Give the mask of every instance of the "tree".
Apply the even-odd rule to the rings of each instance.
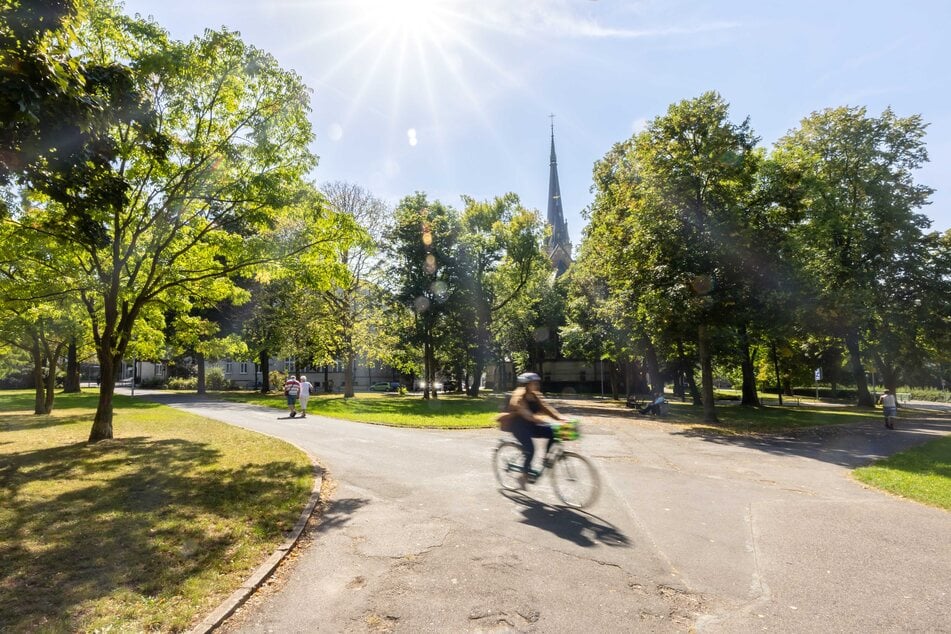
[[[111,131],[120,152],[111,167],[125,185],[117,198],[85,209],[96,230],[86,232],[80,222],[61,223],[61,209],[51,204],[28,221],[15,220],[23,229],[47,232],[61,243],[61,274],[75,285],[90,318],[102,375],[99,403],[90,436],[90,442],[112,437],[112,399],[116,368],[127,351],[137,319],[148,306],[199,294],[231,295],[232,277],[273,258],[267,247],[277,219],[301,194],[302,177],[315,161],[307,147],[313,136],[307,118],[307,93],[298,76],[280,69],[273,57],[242,42],[235,33],[210,31],[188,43],[171,42],[155,24],[124,18],[107,9],[95,15],[90,28],[101,36],[86,54],[95,60],[126,60],[136,68],[136,87],[148,94],[155,116],[155,132],[136,122],[117,125]],[[154,143],[156,133],[162,141],[161,148]]]
[[[472,379],[468,387],[468,396],[477,396],[482,375],[493,349],[492,333],[494,320],[505,315],[509,305],[532,297],[536,279],[550,271],[550,265],[541,250],[542,226],[536,214],[522,207],[517,196],[511,193],[488,202],[465,197],[456,259],[460,285],[456,304],[460,307],[467,326],[461,329],[466,333],[472,360]]]
[[[338,334],[337,346],[344,363],[344,396],[351,399],[354,395],[354,373],[357,354],[362,353],[367,360],[376,360],[382,356],[378,346],[374,345],[376,331],[365,326],[372,318],[377,307],[373,285],[379,273],[381,262],[376,257],[389,224],[388,210],[383,202],[358,185],[337,181],[322,186],[322,192],[330,208],[353,221],[354,231],[349,241],[338,243],[339,259],[342,269],[335,284],[322,292],[321,298],[332,310],[326,311],[328,319],[322,321],[321,328]]]
[[[800,186],[804,203],[804,220],[794,230],[802,267],[814,281],[821,299],[820,308],[828,325],[845,343],[860,405],[870,406],[874,404],[866,382],[863,354],[870,341],[868,330],[877,317],[875,307],[888,303],[889,275],[894,278],[907,253],[919,248],[928,219],[915,211],[928,202],[932,189],[914,182],[914,172],[928,159],[923,140],[926,126],[918,115],[900,119],[888,108],[878,117],[868,116],[865,107],[841,107],[814,113],[802,121],[799,127],[778,141],[773,157],[790,171],[801,175]],[[879,320],[877,337],[888,338],[893,325]]]
[[[712,92],[670,106],[666,114],[653,120],[644,131],[627,143],[616,146],[595,169],[595,214],[599,215],[595,235],[602,245],[619,244],[611,268],[617,293],[628,292],[642,314],[642,325],[652,345],[663,332],[678,340],[693,330],[700,362],[704,419],[715,423],[712,362],[717,331],[732,324],[731,317],[740,299],[744,269],[736,260],[737,237],[741,234],[759,158],[748,120],[736,125],[728,120],[728,103]]]
[[[456,249],[459,232],[459,221],[456,211],[437,201],[429,201],[424,193],[419,192],[404,198],[398,205],[395,212],[394,225],[387,235],[390,277],[393,281],[394,295],[401,304],[411,310],[414,316],[414,326],[408,337],[411,342],[423,348],[424,385],[423,399],[436,398],[435,379],[436,350],[438,329],[446,319],[450,299],[457,288]]]

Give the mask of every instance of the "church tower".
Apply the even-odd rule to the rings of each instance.
[[[554,141],[553,114],[552,118],[551,131],[551,143],[549,189],[548,198],[547,222],[551,229],[551,234],[546,243],[549,258],[558,276],[564,273],[572,262],[571,258],[572,248],[568,232],[567,224],[564,217],[557,168],[557,164]]]

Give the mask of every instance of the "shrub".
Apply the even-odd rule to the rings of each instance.
[[[230,385],[222,368],[216,367],[211,367],[206,372],[205,379],[206,389],[218,391],[227,389]]]
[[[903,387],[898,389],[898,392],[909,392],[912,400],[921,400],[935,402],[951,402],[951,392],[932,388],[917,388]]]
[[[157,377],[152,378],[138,381],[137,384],[139,387],[151,389],[159,389],[164,388],[166,384],[165,379]]]
[[[288,375],[286,373],[275,370],[269,371],[269,383],[271,390],[281,390],[286,380]]]
[[[168,380],[168,388],[174,390],[197,390],[197,377],[173,377]]]

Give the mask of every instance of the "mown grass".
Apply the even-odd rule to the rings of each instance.
[[[684,425],[714,433],[734,434],[779,432],[804,428],[864,422],[878,422],[881,418],[881,411],[851,406],[822,405],[742,407],[734,403],[717,403],[716,411],[719,423],[711,424],[703,421],[703,407],[674,400],[669,400],[669,414],[657,420],[670,423]],[[630,412],[621,401],[616,401],[616,406]]]
[[[853,472],[854,477],[864,483],[913,500],[947,510],[951,510],[951,436],[946,436],[894,455],[868,466],[857,469]]]
[[[355,398],[345,399],[339,394],[310,396],[307,411],[309,415],[317,415],[360,422],[409,427],[454,429],[491,427],[496,424],[494,418],[502,406],[501,397],[485,397],[473,398],[457,395],[441,395],[436,399],[424,400],[418,395],[402,395],[379,393],[359,393]],[[259,393],[239,392],[225,392],[216,395],[226,400],[266,406],[286,411],[285,397],[280,394],[263,395]]]
[[[116,396],[115,439],[87,445],[97,394],[57,395],[53,415],[32,415],[32,392],[0,392],[0,632],[147,631],[182,631],[232,593],[284,538],[307,501],[312,482],[312,468],[306,456],[288,443],[144,401]]]

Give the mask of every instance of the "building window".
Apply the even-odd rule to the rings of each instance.
[[[249,369],[248,364],[247,362],[241,362],[239,370],[241,375],[242,374],[248,374]]]
[[[224,370],[225,374],[229,375],[231,374],[233,370],[233,366],[232,362],[226,362],[224,366]]]

